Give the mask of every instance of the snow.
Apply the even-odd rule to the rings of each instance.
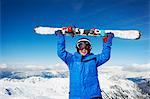
[[[12,73],[12,75],[16,75],[22,77],[22,79],[16,79],[15,76],[11,76],[5,77],[0,79],[0,99],[68,99],[69,85],[68,71],[60,70],[50,70],[48,71],[42,71],[42,74],[39,70],[38,72],[40,73],[34,72],[18,72]],[[143,72],[139,72],[132,71],[125,69],[125,67],[112,66],[110,67],[105,67],[99,68],[99,79],[102,91],[103,98],[106,99],[116,98],[119,99],[149,99],[150,97],[150,71],[147,71],[143,70]],[[137,79],[141,79],[140,78],[143,80],[136,80],[139,81],[138,83],[133,81],[127,78]],[[49,74],[54,76],[43,76],[43,74],[49,75]]]
[[[123,98],[132,99],[143,99],[147,97],[147,95],[142,93],[141,89],[139,88],[138,84],[132,81],[127,79],[128,78],[135,78],[137,77],[146,78],[150,77],[150,73],[149,71],[145,72],[135,72],[125,71],[121,68],[123,67],[104,67],[106,68],[101,68],[99,72],[99,79],[101,86],[102,90],[104,91],[103,93],[103,97],[107,99],[108,97],[106,96],[109,96],[109,98],[116,98],[116,97],[120,99],[125,99]],[[142,86],[146,85],[146,81],[145,84]],[[107,95],[105,94],[106,92],[107,94]],[[150,91],[150,88],[149,89]]]
[[[12,98],[10,99],[16,99],[16,97],[20,97],[20,99],[22,99],[22,97],[26,99],[67,99],[68,97],[68,86],[66,85],[70,85],[68,83],[68,78],[55,78],[47,79],[40,77],[31,77],[29,78],[24,80],[10,79],[4,79],[0,81],[0,88],[1,92],[0,95],[0,99],[6,99],[10,97]],[[8,89],[12,95],[9,95],[6,89]]]

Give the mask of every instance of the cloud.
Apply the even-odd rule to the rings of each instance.
[[[0,70],[14,71],[22,71],[35,70],[44,70],[48,68],[44,66],[32,65],[16,65],[4,64],[0,64]]]
[[[67,65],[64,63],[58,63],[54,65],[50,68],[53,69],[62,69],[66,70],[67,69]]]
[[[129,3],[129,1],[124,1],[126,0],[122,1],[119,2],[117,0],[114,4],[108,5],[104,7],[103,6],[104,5],[106,5],[102,3],[102,5],[101,3],[102,7],[99,7],[99,9],[95,9],[94,11],[88,11],[90,12],[82,17],[83,18],[88,18],[86,17],[96,16],[97,14],[104,13],[115,8],[119,8],[118,7],[123,5],[123,6]],[[97,7],[97,4],[96,5]],[[80,18],[81,20],[81,17]],[[116,20],[115,19],[115,21],[116,21]]]
[[[59,62],[55,64],[45,65],[16,65],[4,64],[0,64],[0,70],[16,71],[35,71],[50,70],[68,70],[68,68],[66,64],[64,63]],[[137,64],[133,64],[130,66],[109,66],[110,69],[111,68],[119,68],[124,71],[135,72],[150,72],[150,63],[146,63],[148,64],[140,64],[142,65]],[[108,68],[108,67],[106,68],[107,70]]]
[[[60,66],[64,66],[66,64],[56,63],[58,64],[53,65],[59,67]]]
[[[140,64],[134,64],[130,66],[125,66],[121,69],[124,71],[137,72],[150,72],[150,63],[146,64],[138,65]]]
[[[0,69],[4,69],[7,68],[7,64],[0,64]]]
[[[20,64],[18,65],[4,64],[0,64],[0,70],[15,71],[34,71],[49,70],[55,70],[53,69],[58,70],[66,70],[67,69],[67,65],[63,63],[59,63],[59,62],[55,64],[45,65],[35,65],[31,64],[29,65],[24,65]]]
[[[23,69],[30,70],[41,70],[50,69],[46,66],[36,65],[27,65],[23,67]]]

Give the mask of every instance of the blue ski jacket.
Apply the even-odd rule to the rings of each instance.
[[[65,50],[65,37],[62,35],[58,35],[57,38],[58,38],[57,47],[57,53],[60,58],[66,63],[69,69],[70,77],[70,86],[69,99],[89,99],[93,97],[101,96],[101,91],[98,79],[98,72],[97,67],[101,65],[107,61],[109,60],[110,56],[112,42],[112,38],[111,38],[106,42],[108,43],[103,43],[103,49],[101,54],[94,55],[93,53],[87,54],[87,55],[83,57],[82,55],[77,52],[76,52],[73,54],[70,53]]]

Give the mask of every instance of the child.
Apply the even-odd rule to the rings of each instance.
[[[54,33],[56,34],[58,39],[57,48],[57,53],[60,58],[66,63],[69,69],[70,77],[70,86],[69,99],[102,99],[101,91],[98,79],[98,72],[97,67],[109,60],[110,56],[112,42],[112,38],[115,36],[111,33],[107,34],[107,36],[103,38],[104,43],[103,44],[103,49],[101,54],[95,55],[92,53],[90,53],[91,49],[92,49],[90,40],[85,38],[82,38],[78,40],[76,46],[77,52],[76,52],[73,54],[70,53],[65,50],[65,38],[63,34],[62,35],[62,31],[59,30]]]

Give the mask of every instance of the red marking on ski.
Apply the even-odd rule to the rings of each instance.
[[[65,27],[63,28],[61,29],[63,30],[67,30],[67,28]]]
[[[68,26],[68,32],[73,32],[72,26]]]

